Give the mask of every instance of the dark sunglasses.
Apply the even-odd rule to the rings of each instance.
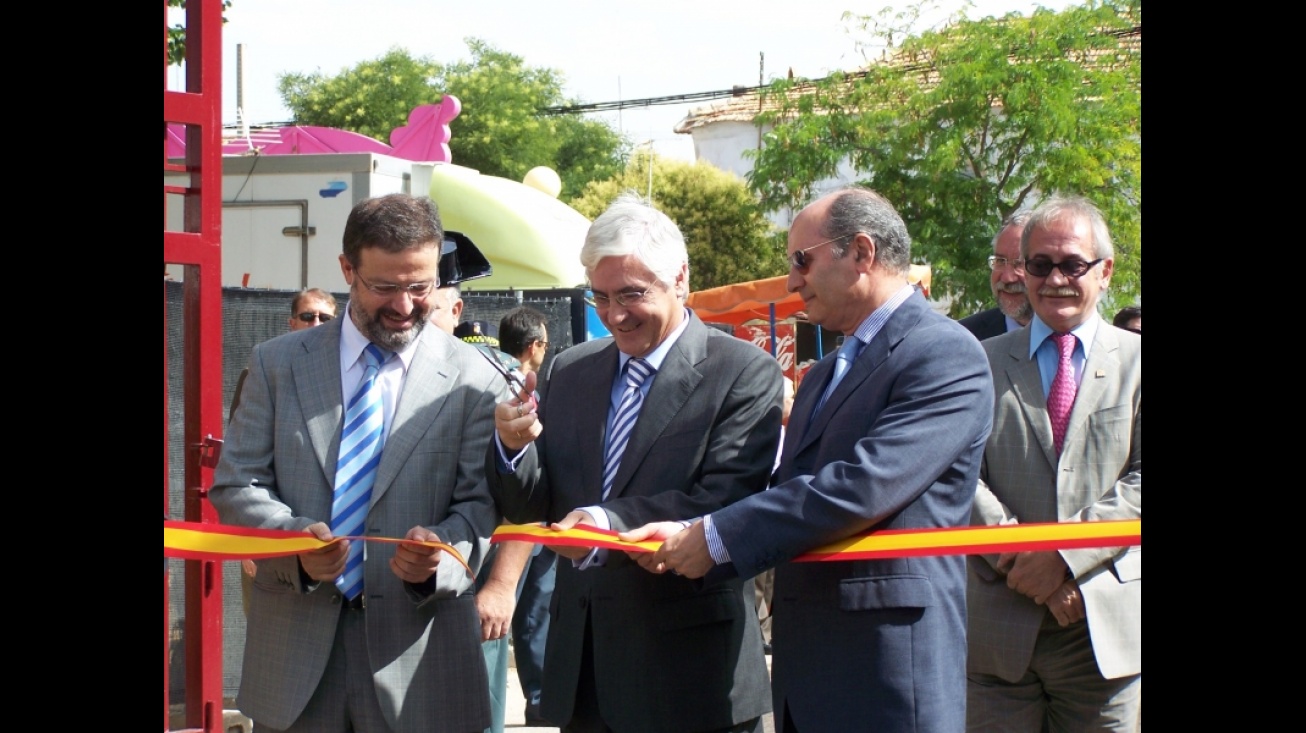
[[[302,322],[309,323],[320,320],[321,322],[325,323],[333,319],[333,315],[324,313],[304,312],[296,315],[296,318]]]
[[[839,237],[833,238],[808,247],[797,250],[790,254],[787,258],[791,269],[797,270],[801,272],[806,270],[809,264],[806,253],[811,250],[845,239],[851,235],[844,235]]]
[[[1079,259],[1072,259],[1056,263],[1047,258],[1026,259],[1024,266],[1026,273],[1041,278],[1049,276],[1054,268],[1059,269],[1064,276],[1069,279],[1077,279],[1085,274],[1106,258],[1100,258],[1090,262]]]

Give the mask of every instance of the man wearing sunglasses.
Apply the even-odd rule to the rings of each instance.
[[[988,443],[973,512],[976,525],[1141,519],[1141,337],[1105,323],[1097,308],[1113,272],[1113,246],[1102,214],[1086,199],[1056,197],[1040,205],[1031,215],[1021,240],[1028,292],[1034,315],[1029,327],[984,341],[995,384],[994,429]],[[968,729],[1020,733],[1136,730],[1141,696],[1141,547],[1110,547],[970,557]]]
[[[788,561],[825,544],[875,530],[915,530],[967,526],[982,454],[992,419],[992,383],[979,342],[954,321],[938,313],[908,282],[912,245],[904,222],[890,203],[872,190],[854,187],[833,192],[803,209],[790,228],[788,289],[802,295],[809,321],[845,335],[842,347],[809,370],[795,397],[780,464],[770,489],[713,512],[668,538],[660,550],[639,562],[654,573],[677,572],[713,583],[723,578],[750,577],[774,567],[773,705],[778,732],[850,731],[959,733],[965,726],[966,574],[964,557],[945,556],[795,563]],[[661,537],[669,534],[666,523],[622,536],[631,540],[652,529]]]
[[[1020,256],[1020,239],[1030,212],[1021,210],[1005,219],[993,242],[993,254],[988,257],[991,287],[997,307],[977,313],[961,320],[961,325],[974,334],[980,341],[1026,326],[1030,321],[1032,313],[1026,293],[1024,263]]]
[[[298,331],[327,323],[336,316],[337,308],[336,300],[332,294],[320,288],[309,288],[298,293],[292,303],[291,314],[289,325],[291,331]]]

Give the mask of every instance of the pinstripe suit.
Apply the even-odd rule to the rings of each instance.
[[[573,718],[582,679],[582,649],[592,644],[595,694],[605,722],[615,730],[642,733],[669,733],[726,728],[757,718],[769,710],[769,685],[751,587],[737,579],[704,590],[688,578],[647,573],[623,553],[612,552],[605,566],[579,571],[564,557],[558,561],[541,701],[544,717],[565,727]],[[757,347],[713,330],[693,316],[656,375],[622,457],[609,500],[601,504],[619,531],[657,520],[700,516],[765,488],[780,433],[781,375],[776,361]],[[514,475],[496,471],[497,452],[488,453],[491,489],[511,521],[559,520],[574,508],[598,503],[602,479],[602,458],[611,385],[619,359],[616,343],[608,339],[577,345],[556,356],[544,377],[540,413],[546,431],[526,452]]]
[[[493,404],[501,393],[499,376],[472,350],[436,328],[427,328],[417,341],[382,454],[366,524],[368,534],[401,538],[412,526],[426,525],[478,567],[497,516],[484,481],[483,465],[491,431]],[[240,406],[233,418],[210,496],[224,523],[298,531],[315,522],[329,522],[343,412],[339,346],[342,318],[327,325],[278,337],[254,349]],[[370,542],[365,551],[366,610],[364,614],[369,671],[362,670],[352,656],[348,674],[365,673],[374,686],[386,725],[399,732],[480,731],[490,720],[478,619],[471,590],[473,579],[453,561],[440,562],[432,591],[402,583],[387,566],[395,545]],[[342,617],[341,596],[331,583],[315,583],[301,572],[296,556],[259,561],[251,598],[239,707],[260,725],[286,729],[300,717],[324,674]]]
[[[973,514],[974,524],[999,524],[1014,518],[1021,522],[1057,522],[1141,518],[1141,337],[1100,322],[1069,420],[1062,454],[1056,455],[1038,365],[1029,355],[1031,330],[1026,328],[984,341],[996,387],[994,430],[988,442]],[[1091,650],[1102,676],[1108,680],[1141,674],[1141,547],[1061,550],[1083,596],[1087,621],[1070,627],[1091,640]],[[993,569],[994,556],[969,558],[969,671],[1016,682],[1038,663],[1035,648],[1041,636],[1057,630],[1046,608],[1006,586],[1005,577]]]

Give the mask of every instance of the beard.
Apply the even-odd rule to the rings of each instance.
[[[408,346],[420,335],[428,320],[430,309],[424,301],[414,301],[412,311],[407,320],[412,326],[405,330],[392,330],[385,325],[382,317],[402,318],[401,314],[388,307],[381,307],[374,313],[368,313],[364,308],[351,305],[349,310],[355,324],[361,333],[371,342],[384,349],[394,352],[401,351]]]
[[[1026,289],[1024,284],[1019,282],[999,283],[993,286],[993,291],[995,299],[1001,312],[1006,316],[1021,322],[1029,320],[1032,315],[1032,308],[1026,296]],[[998,294],[1003,293],[1021,296],[1019,302],[1014,305],[1006,301]]]

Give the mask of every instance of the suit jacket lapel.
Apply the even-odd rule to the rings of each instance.
[[[821,434],[841,405],[854,395],[861,386],[887,359],[897,345],[919,321],[924,311],[928,307],[923,298],[913,295],[899,306],[869,344],[864,347],[800,441],[799,446],[800,450],[818,439]],[[820,387],[813,396],[812,405],[806,408],[808,414],[825,389],[837,355],[832,355],[823,360],[819,366],[828,367],[821,371]],[[793,409],[798,410],[797,401]],[[808,376],[813,376],[814,368]]]
[[[612,375],[616,374],[619,355],[614,341],[606,347],[588,358],[589,363],[576,365],[572,371],[581,375],[610,375],[607,379],[597,377],[584,380],[569,393],[556,395],[553,399],[562,400],[575,405],[574,409],[556,409],[550,414],[565,415],[576,420],[566,430],[577,439],[571,443],[580,447],[573,459],[580,461],[582,486],[580,490],[587,500],[596,504],[601,501],[604,449],[606,437],[608,411],[611,400]],[[589,436],[597,436],[597,443],[585,446]],[[547,392],[543,397],[546,402],[551,398]]]
[[[1029,424],[1039,443],[1050,466],[1055,468],[1058,463],[1042,382],[1036,359],[1029,357],[1030,331],[1027,326],[1019,332],[1019,336],[1014,339],[1009,354],[1012,360],[1006,370],[1007,377]]]
[[[452,345],[435,331],[420,336],[412,362],[405,377],[389,433],[384,444],[371,499],[373,505],[383,496],[445,405],[446,398],[461,372],[453,363]]]
[[[681,409],[703,377],[696,367],[706,356],[706,327],[691,314],[690,324],[668,353],[654,379],[641,407],[639,415],[622,456],[609,498],[620,495],[637,469],[670,422]]]
[[[340,369],[340,339],[341,327],[338,322],[315,328],[301,343],[306,352],[305,358],[297,359],[292,366],[298,399],[305,419],[309,440],[325,476],[327,484],[334,489],[339,440],[344,413]]]
[[[1094,343],[1087,359],[1068,423],[1063,452],[1076,440],[1085,440],[1089,417],[1099,408],[1109,385],[1121,371],[1118,352],[1119,344],[1116,332],[1103,321],[1098,327]]]

